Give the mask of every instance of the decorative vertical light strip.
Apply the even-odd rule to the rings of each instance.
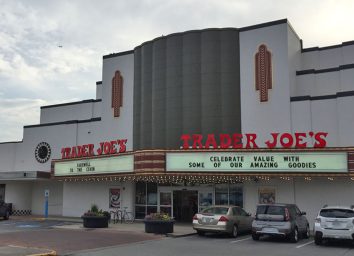
[[[114,117],[119,117],[120,115],[120,107],[122,107],[123,99],[123,78],[121,75],[119,70],[118,69],[115,73],[115,75],[112,80],[112,107],[114,110]]]
[[[271,52],[267,50],[267,46],[263,44],[259,46],[258,51],[255,55],[255,85],[256,91],[260,91],[260,101],[263,102],[267,102],[268,100],[268,90],[273,88],[272,87],[272,59]]]

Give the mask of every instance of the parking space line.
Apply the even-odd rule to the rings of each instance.
[[[236,240],[229,243],[236,243],[244,241],[249,240],[252,238],[250,237],[247,238],[238,240]]]
[[[297,246],[296,245],[297,250],[299,248],[301,248],[310,244],[314,243],[314,241],[309,241],[311,242],[308,242],[304,244]]]

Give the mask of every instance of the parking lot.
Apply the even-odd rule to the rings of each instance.
[[[81,224],[63,221],[51,220],[10,220],[4,221],[0,219],[0,255],[26,255],[54,251],[59,255],[71,254],[78,251],[117,246],[122,244],[135,243],[155,239],[161,239],[164,237],[133,231],[123,231],[115,228],[107,229],[88,229],[80,228]]]
[[[9,254],[4,250],[5,246],[16,246],[20,248],[34,247],[54,250],[60,255],[124,255],[160,256],[158,255],[174,256],[189,255],[193,256],[220,255],[244,255],[261,256],[265,255],[280,256],[307,255],[311,256],[316,255],[326,256],[333,255],[354,255],[354,243],[349,241],[345,242],[332,242],[319,246],[315,245],[312,237],[308,239],[302,239],[296,244],[279,238],[263,237],[258,241],[253,241],[249,234],[242,234],[235,239],[224,235],[209,234],[202,236],[188,234],[188,236],[167,237],[159,235],[145,234],[142,222],[124,226],[124,224],[110,225],[110,229],[84,229],[79,227],[83,224],[52,220],[14,220],[4,221],[0,220],[0,255],[28,255],[25,250],[20,254]]]
[[[192,256],[209,255],[243,255],[262,256],[266,255],[279,256],[296,256],[300,255],[305,256],[326,256],[341,255],[345,256],[354,255],[354,245],[350,242],[339,242],[326,244],[320,247],[315,245],[312,238],[301,240],[297,244],[290,243],[281,239],[265,237],[258,241],[253,241],[250,235],[243,235],[235,239],[217,235],[208,235],[204,237],[193,235],[193,236],[177,238],[168,238],[161,240],[151,241],[147,241],[143,243],[128,244],[117,247],[103,249],[76,253],[71,255],[91,256],[96,255],[117,255],[118,250],[120,255],[132,256],[135,255],[143,256],[162,255],[177,256],[184,255]]]

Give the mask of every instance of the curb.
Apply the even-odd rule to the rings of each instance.
[[[177,238],[190,236],[195,235],[197,234],[195,233],[180,234],[167,233],[166,236],[167,237]]]
[[[28,256],[56,256],[57,254],[57,252],[53,250],[52,251],[44,253],[33,254],[25,255]]]

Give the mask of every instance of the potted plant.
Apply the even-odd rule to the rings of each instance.
[[[145,228],[145,232],[148,233],[162,234],[173,233],[174,224],[175,220],[166,213],[151,213],[144,218]]]
[[[110,219],[110,213],[106,211],[102,211],[102,209],[99,210],[97,206],[98,205],[93,204],[91,207],[91,209],[84,213],[81,217],[83,220],[83,226],[86,228],[106,228],[108,227],[108,223]]]

